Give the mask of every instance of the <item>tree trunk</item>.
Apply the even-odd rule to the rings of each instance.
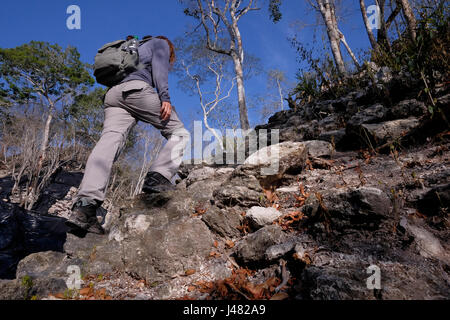
[[[365,5],[364,0],[360,0],[360,6],[363,19],[366,29],[372,48],[376,51],[378,51],[379,47],[374,35],[370,27],[367,15],[367,13]]]
[[[397,35],[398,39],[401,40],[402,40],[402,35],[400,29],[396,20],[394,16],[392,20],[392,21],[394,25]],[[397,6],[394,11],[393,6],[393,2],[396,0],[390,0],[389,3],[390,7],[393,13],[394,12],[399,11],[399,7],[396,3]]]
[[[384,11],[385,4],[385,0],[376,0],[376,2],[379,8],[380,16],[379,21],[380,19],[380,28],[377,33],[377,42],[384,50],[391,51],[391,48],[389,40],[387,35],[387,31],[385,17],[385,9]]]
[[[28,192],[27,199],[25,205],[27,209],[31,210],[34,204],[36,199],[37,191],[40,175],[46,156],[48,144],[50,128],[51,123],[53,116],[54,105],[51,101],[49,104],[49,111],[46,122],[44,127],[44,131],[40,149],[39,159],[35,171],[33,178],[32,176],[31,187]],[[28,199],[30,200],[28,203]]]
[[[397,5],[401,7],[403,11],[407,24],[408,31],[410,35],[412,41],[415,41],[416,37],[416,19],[413,11],[408,0],[397,0]]]
[[[40,155],[40,159],[38,167],[41,168],[46,157],[46,153],[48,145],[49,135],[51,122],[53,117],[53,106],[50,106],[49,114],[48,114],[44,129],[43,138],[43,140],[41,144]]]
[[[340,48],[340,38],[339,33],[334,23],[335,20],[332,15],[333,11],[329,0],[316,0],[327,29],[327,34],[329,38],[331,50],[336,64],[336,66],[340,75],[346,75],[346,71],[345,67],[344,62]]]
[[[277,84],[280,97],[280,106],[281,110],[284,110],[283,105],[283,101],[284,103],[283,98],[281,84],[279,79],[277,78],[276,80]]]
[[[248,130],[250,126],[249,125],[248,115],[245,96],[244,82],[243,71],[243,67],[241,61],[236,52],[232,52],[232,57],[234,64],[236,76],[236,80],[238,96],[239,113],[241,129],[244,130]]]
[[[350,47],[346,41],[345,36],[341,33],[340,32],[341,36],[341,40],[347,50],[347,51],[352,59],[358,70],[360,69],[360,66],[358,61],[356,57]]]
[[[232,42],[235,38],[237,45],[237,53],[235,49],[235,45],[231,45],[231,53],[235,68],[236,76],[236,80],[238,95],[238,100],[241,130],[247,130],[250,128],[249,124],[245,93],[243,72],[244,54],[242,39],[239,28],[238,27],[236,14],[235,9],[232,4],[230,9],[230,13],[232,21],[232,32],[233,30]]]

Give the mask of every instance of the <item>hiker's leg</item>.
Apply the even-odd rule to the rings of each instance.
[[[119,155],[125,143],[128,134],[131,129],[136,123],[136,119],[128,112],[122,108],[118,107],[105,107],[105,115],[104,126],[101,137],[92,151],[88,159],[84,175],[77,195],[77,199],[86,198],[92,199],[103,202],[105,198],[105,193],[109,182],[112,165]]]
[[[165,177],[170,181],[176,173],[182,161],[184,150],[189,139],[189,132],[183,126],[172,130],[174,131],[162,133],[168,139],[166,143],[159,153],[157,157],[148,171],[154,171],[159,173]]]
[[[173,106],[170,118],[163,122],[160,117],[161,102],[154,88],[150,87],[147,83],[137,80],[133,80],[122,84],[116,87],[126,93],[122,95],[122,99],[119,99],[120,105],[138,119],[151,124],[160,131],[163,136],[168,140],[151,167],[149,171],[157,171],[169,180],[174,176],[182,160],[184,150],[189,138],[189,132],[185,129],[183,124],[180,120],[174,107]]]

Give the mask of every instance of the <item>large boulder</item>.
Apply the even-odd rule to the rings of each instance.
[[[410,256],[408,261],[396,261],[399,257],[395,259],[383,259],[375,261],[369,257],[356,254],[347,254],[322,251],[319,257],[315,257],[316,263],[306,266],[301,276],[298,299],[327,300],[376,300],[380,299],[389,300],[407,300],[448,299],[450,292],[446,280],[442,278],[442,272],[439,267],[426,261],[419,261]],[[374,274],[368,266],[376,266],[380,272],[380,289],[375,289],[368,287],[369,277]]]
[[[255,232],[250,234],[237,245],[235,251],[235,255],[238,261],[247,264],[252,264],[264,262],[265,258],[265,253],[268,248],[274,245],[282,243],[287,239],[287,235],[283,231],[281,227],[277,225],[270,225],[262,228]]]
[[[371,187],[361,187],[347,190],[343,189],[331,189],[308,196],[302,211],[306,214],[305,224],[320,222],[319,227],[323,223],[328,224],[332,230],[340,232],[349,229],[377,229],[382,221],[389,218],[391,210],[391,202],[386,193],[379,189]]]
[[[390,119],[402,119],[407,118],[412,116],[419,117],[427,113],[427,109],[424,103],[415,99],[411,99],[402,101],[390,108],[388,114]]]
[[[443,247],[438,239],[429,231],[423,226],[421,226],[410,220],[405,217],[403,217],[400,222],[400,226],[404,228],[409,234],[413,236],[416,244],[416,248],[420,255],[426,258],[434,258],[442,261],[447,264],[450,264],[450,255]]]
[[[184,274],[187,269],[198,269],[213,248],[214,241],[210,231],[204,223],[199,219],[182,219],[157,227],[151,227],[150,224],[144,224],[127,232],[127,237],[121,241],[121,253],[125,271],[130,274],[138,278],[144,279],[149,283],[165,281],[175,276]]]
[[[71,271],[68,267],[73,267],[78,268],[80,279],[84,271],[83,268],[84,261],[77,258],[72,259],[65,254],[60,252],[47,251],[32,254],[21,260],[18,266],[16,278],[24,283],[28,277],[29,295],[34,295],[41,298],[56,293],[63,292],[68,288],[66,282],[70,275],[67,271]]]
[[[264,205],[263,189],[270,189],[277,185],[284,174],[300,172],[304,166],[307,156],[307,148],[304,143],[298,142],[283,142],[281,143],[267,146],[255,152],[248,157],[243,164],[236,168],[230,176],[214,191],[213,196],[215,199],[218,207],[233,206],[247,207]]]
[[[334,151],[331,143],[326,141],[320,140],[311,140],[302,142],[305,146],[307,149],[308,158],[309,157],[313,158],[318,157],[330,157]]]
[[[245,161],[242,167],[243,171],[252,172],[258,176],[264,176],[281,175],[287,171],[302,168],[306,159],[308,149],[303,142],[283,142],[278,144],[267,146],[258,150],[249,156]]]
[[[420,122],[417,118],[410,118],[406,119],[401,119],[389,121],[384,122],[375,124],[361,124],[361,131],[365,131],[370,139],[378,145],[385,142],[394,140],[402,136],[411,130],[419,126]]]
[[[64,219],[45,215],[38,215],[27,211],[14,204],[6,203],[2,201],[0,203],[0,278],[5,278],[10,279],[14,278],[17,264],[20,260],[31,253],[50,250],[62,252],[64,243],[66,239],[66,234],[67,228],[64,223]]]
[[[388,112],[387,108],[381,104],[375,104],[364,109],[358,112],[349,119],[347,125],[354,127],[355,126],[359,126],[366,123],[376,123],[384,120]]]
[[[219,235],[223,237],[227,237],[232,238],[240,235],[240,231],[238,228],[241,224],[242,216],[238,213],[231,210],[222,210],[214,206],[212,206],[202,215],[202,219],[210,229]]]
[[[262,187],[267,189],[278,182],[281,179],[285,173],[291,173],[293,174],[301,172],[306,162],[308,149],[304,143],[300,142],[284,142],[262,148],[251,155],[245,160],[244,164],[237,169],[248,175],[252,175],[258,178]]]
[[[254,175],[248,175],[241,170],[237,169],[230,178],[229,178],[217,188],[213,192],[214,201],[217,206],[221,208],[237,206],[244,207],[263,205],[263,191],[259,181]]]

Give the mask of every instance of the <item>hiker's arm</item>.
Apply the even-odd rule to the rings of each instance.
[[[169,64],[170,50],[169,46],[165,40],[157,41],[154,42],[152,62],[152,74],[153,82],[158,92],[161,102],[169,102],[170,104],[170,99],[168,87],[168,78]]]

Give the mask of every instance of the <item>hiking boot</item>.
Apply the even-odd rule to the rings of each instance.
[[[72,208],[72,211],[67,220],[66,225],[73,230],[73,229],[96,233],[100,233],[101,226],[96,216],[96,212],[99,205],[98,201],[82,198],[76,202]],[[105,233],[103,231],[101,234]]]
[[[152,171],[148,172],[145,178],[142,190],[145,193],[158,193],[173,190],[175,189],[175,187],[169,180],[159,173],[157,172]]]
[[[89,218],[88,222],[89,224],[87,231],[88,232],[101,235],[105,234],[105,231],[102,226],[97,217],[96,216],[94,217]]]

